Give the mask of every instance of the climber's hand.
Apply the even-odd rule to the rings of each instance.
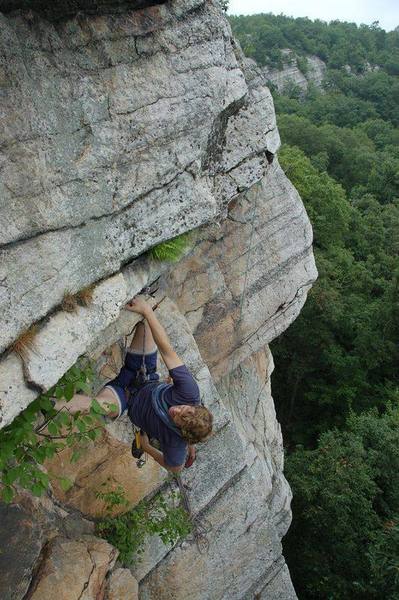
[[[188,451],[186,460],[185,464],[185,468],[187,468],[191,467],[194,462],[196,458],[196,451],[194,446],[193,445],[189,445],[188,447]]]
[[[140,432],[140,443],[141,447],[145,452],[147,447],[150,445],[148,436],[147,435],[145,432]]]
[[[152,310],[151,307],[143,298],[139,297],[135,297],[126,304],[125,307],[128,310],[144,316],[150,311]]]

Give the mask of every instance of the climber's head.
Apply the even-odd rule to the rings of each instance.
[[[174,422],[181,430],[183,439],[192,444],[203,441],[208,438],[212,431],[213,417],[209,410],[203,406],[183,405],[178,405],[176,406],[172,406],[169,410],[169,414],[172,418]]]

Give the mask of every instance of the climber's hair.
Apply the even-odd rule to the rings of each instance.
[[[182,436],[188,443],[192,444],[204,441],[208,438],[212,431],[213,421],[213,416],[207,408],[203,406],[196,406],[192,408],[195,410],[194,414],[185,415],[181,417],[182,421],[181,430]]]

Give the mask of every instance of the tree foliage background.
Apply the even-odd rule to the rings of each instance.
[[[285,57],[281,50],[288,47],[296,53],[298,67],[306,71],[306,55],[317,55],[328,64],[322,90],[310,85],[306,93],[290,84],[282,94],[272,88],[283,146],[279,154],[280,162],[303,199],[314,229],[314,247],[319,276],[298,319],[272,346],[276,367],[272,382],[278,417],[282,425],[286,457],[286,474],[293,491],[293,522],[284,542],[284,552],[300,599],[399,599],[399,165],[399,31],[385,32],[375,23],[370,26],[336,22],[329,23],[269,15],[230,17],[232,27],[245,52],[262,64],[282,69]]]

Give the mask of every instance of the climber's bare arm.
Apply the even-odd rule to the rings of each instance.
[[[149,443],[148,436],[145,434],[141,434],[140,437],[141,448],[148,454],[159,464],[164,468],[169,471],[173,473],[178,473],[182,470],[184,465],[173,467],[166,465],[163,454],[162,452],[155,448]]]
[[[168,369],[172,369],[176,367],[184,364],[171,345],[165,330],[154,313],[151,306],[146,303],[144,299],[138,297],[133,299],[126,305],[126,309],[142,315],[146,319],[151,331],[156,344]]]

